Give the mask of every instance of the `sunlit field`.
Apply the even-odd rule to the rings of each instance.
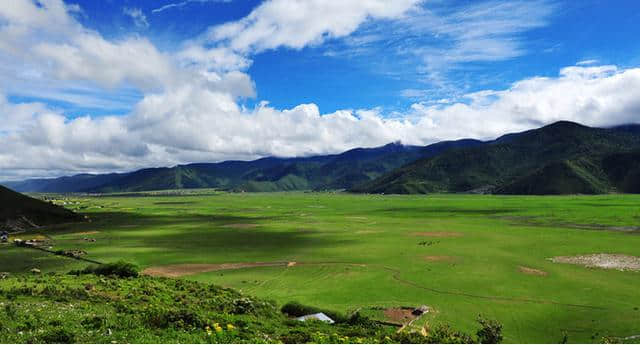
[[[598,254],[640,255],[640,196],[627,195],[548,197],[516,197],[461,195],[402,196],[305,193],[231,194],[204,191],[188,195],[159,195],[99,197],[70,197],[63,201],[66,207],[87,215],[91,222],[56,227],[18,235],[26,239],[40,234],[51,239],[53,250],[81,249],[87,252],[84,257],[103,262],[126,260],[137,264],[149,274],[201,281],[235,288],[243,292],[283,303],[294,301],[345,312],[358,310],[374,318],[386,320],[385,308],[425,305],[432,309],[419,323],[450,323],[463,330],[473,332],[478,314],[503,322],[505,342],[560,342],[566,334],[568,342],[600,342],[604,336],[626,337],[640,334],[640,271],[592,268],[577,264],[552,262],[553,257]],[[83,262],[4,244],[1,248],[4,271],[25,272],[35,266],[43,271],[63,271],[86,266]]]

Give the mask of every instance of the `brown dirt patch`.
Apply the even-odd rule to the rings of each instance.
[[[384,310],[384,314],[386,318],[390,321],[404,324],[413,320],[417,317],[412,314],[413,308],[389,308]]]
[[[146,275],[164,277],[174,278],[201,273],[224,270],[232,270],[245,268],[262,267],[266,267],[287,266],[289,262],[256,262],[252,263],[235,263],[213,264],[184,264],[160,266],[146,268],[142,273]]]
[[[622,271],[640,271],[640,257],[620,254],[593,254],[589,255],[567,256],[560,256],[549,259],[555,263],[564,263],[580,265],[591,268],[615,269]]]
[[[528,275],[542,276],[546,276],[549,274],[546,272],[541,270],[528,267],[524,266],[519,266],[519,270],[520,272]]]
[[[452,256],[424,256],[423,259],[430,262],[453,262],[457,261],[457,258]]]
[[[72,233],[72,235],[91,235],[101,233],[98,231],[88,231],[86,232],[82,232]]]
[[[437,232],[416,232],[412,233],[413,236],[428,237],[437,237],[441,238],[450,237],[462,237],[463,235],[462,233],[458,232],[451,232],[439,231]]]
[[[259,226],[258,224],[244,223],[236,223],[232,224],[227,224],[222,227],[228,228],[241,229],[254,228]]]

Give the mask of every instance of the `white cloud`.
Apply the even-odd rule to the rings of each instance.
[[[170,9],[181,8],[189,4],[194,3],[220,2],[227,3],[227,2],[231,2],[233,0],[186,0],[181,2],[171,3],[167,4],[160,7],[152,10],[152,13],[159,13]]]
[[[141,9],[137,8],[130,8],[126,7],[124,8],[123,9],[123,13],[128,16],[131,17],[134,23],[137,27],[145,29],[149,27],[150,25],[145,14],[143,13]]]
[[[482,63],[507,60],[527,54],[529,49],[524,33],[547,25],[558,7],[555,1],[548,0],[491,0],[469,2],[469,4],[454,6],[446,2],[428,2],[423,6],[414,9],[401,18],[392,21],[370,22],[351,35],[327,48],[326,55],[353,58],[354,63],[364,61],[376,71],[392,75],[409,75],[426,83],[424,94],[439,97],[449,97],[456,93],[465,92],[458,83],[452,83],[448,75],[453,71],[465,70],[472,63]],[[416,92],[409,92],[409,98],[415,98]]]
[[[39,103],[12,104],[0,93],[0,168],[3,178],[39,174],[121,171],[152,166],[166,166],[181,163],[255,158],[269,155],[292,156],[334,153],[357,147],[379,146],[394,141],[423,145],[441,140],[471,137],[488,139],[508,132],[528,129],[559,120],[571,120],[599,127],[637,121],[640,114],[640,69],[621,69],[615,66],[579,65],[563,68],[555,78],[534,77],[517,82],[504,91],[487,90],[465,95],[466,103],[445,99],[438,102],[417,103],[404,113],[385,114],[382,109],[344,110],[324,115],[315,104],[304,104],[288,109],[277,109],[263,102],[250,110],[241,105],[239,99],[257,97],[254,82],[245,71],[251,63],[250,53],[281,47],[299,48],[350,34],[369,19],[396,20],[410,24],[416,1],[315,1],[271,0],[258,7],[246,19],[210,29],[207,38],[221,41],[191,40],[176,54],[161,53],[148,39],[133,37],[112,41],[79,25],[69,14],[70,9],[60,0],[41,0],[42,7],[29,0],[15,0],[0,9],[0,60],[11,68],[0,69],[0,76],[6,84],[13,80],[46,80],[60,84],[82,82],[120,90],[122,85],[134,86],[142,92],[141,99],[128,115],[70,118],[58,110]],[[492,13],[504,14],[501,20],[490,21],[488,9],[471,7],[466,23],[457,28],[448,20],[422,23],[413,19],[414,25],[423,25],[433,32],[453,37],[452,55],[439,58],[454,64],[466,61],[504,58],[520,51],[520,45],[509,45],[508,40],[513,34],[541,24],[534,12],[525,23],[509,20],[509,11],[524,11],[507,5],[492,8]],[[405,96],[420,97],[424,90],[405,90]],[[374,34],[358,41],[364,45],[376,40]],[[297,10],[282,11],[284,5],[294,6]],[[11,76],[11,69],[24,71],[19,75]],[[488,44],[488,52],[474,42]],[[414,34],[426,32],[416,27]]]
[[[436,141],[469,137],[490,139],[508,132],[525,130],[561,120],[570,120],[594,126],[608,126],[639,121],[640,112],[640,68],[622,70],[613,66],[571,67],[563,68],[556,78],[535,77],[517,82],[507,89],[498,91],[488,90],[467,95],[469,103],[414,104],[407,112],[394,117],[386,117],[381,109],[363,110],[345,110],[323,115],[315,104],[303,104],[291,109],[279,110],[262,103],[254,109],[245,109],[236,102],[237,95],[228,90],[251,89],[248,77],[237,72],[199,81],[145,96],[131,114],[123,117],[81,118],[70,120],[41,104],[14,105],[1,98],[0,109],[5,119],[0,126],[0,168],[6,176],[45,171],[66,172],[127,170],[145,167],[230,159],[249,159],[270,155],[293,156],[334,153],[357,147],[377,146],[398,140],[408,144],[425,145]],[[200,83],[215,83],[214,87],[203,87]],[[241,87],[230,87],[236,83],[245,84]]]
[[[619,124],[637,122],[640,117],[640,100],[638,91],[640,86],[640,68],[620,70],[613,66],[584,67],[573,66],[562,69],[558,78],[547,78],[539,77],[527,79],[514,83],[509,89],[500,91],[486,91],[469,95],[470,104],[458,103],[445,106],[436,106],[417,104],[413,106],[414,116],[421,118],[420,122],[438,139],[468,136],[483,138],[491,138],[503,133],[523,130],[562,120],[573,121],[593,126],[611,126]]]
[[[388,19],[399,18],[422,0],[397,0],[393,1],[379,0],[348,0],[336,1],[314,0],[303,1],[291,0],[268,0],[256,8],[246,17],[238,21],[214,27],[210,31],[208,39],[215,42],[227,41],[228,46],[235,51],[246,52],[257,52],[280,47],[299,49],[309,45],[317,45],[329,38],[337,38],[346,36],[352,33],[363,23],[369,19]]]
[[[0,7],[0,22],[7,23],[0,27],[0,53],[0,63],[11,65],[18,61],[22,61],[23,66],[36,71],[41,74],[54,79],[92,82],[101,87],[114,88],[129,83],[143,89],[151,89],[161,87],[173,82],[176,74],[170,57],[158,51],[152,43],[145,38],[135,37],[126,38],[115,42],[106,40],[98,33],[84,28],[69,14],[70,8],[60,0],[42,0],[37,3],[31,0],[12,0],[9,5]]]
[[[590,59],[588,60],[583,60],[576,63],[577,66],[585,66],[594,65],[599,63],[599,61],[594,59]]]

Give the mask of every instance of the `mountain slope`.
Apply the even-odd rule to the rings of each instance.
[[[453,149],[434,157],[419,160],[373,181],[353,188],[354,192],[388,193],[467,192],[477,190],[508,193],[541,194],[600,193],[613,190],[620,182],[604,172],[603,161],[609,155],[628,152],[634,148],[640,148],[640,136],[624,131],[592,128],[569,122],[559,122],[534,130],[506,135],[482,146],[467,148]],[[628,164],[633,165],[634,156],[624,156],[626,160],[631,160]],[[621,164],[617,161],[613,166]],[[622,191],[630,189],[625,187]]]
[[[11,182],[3,182],[4,185],[14,190],[21,192],[57,193],[69,193],[86,191],[112,182],[126,176],[126,174],[117,174],[101,174],[97,175],[87,174],[82,174],[50,179],[31,179],[23,181]]]
[[[0,187],[0,228],[7,228],[10,230],[17,230],[29,227],[55,224],[81,220],[80,216],[64,208],[23,195],[1,186]]]
[[[182,165],[170,168],[157,168],[145,169],[125,174],[87,175],[79,175],[54,179],[34,180],[6,183],[21,192],[54,192],[58,193],[71,192],[132,192],[167,189],[202,188],[215,188],[224,190],[257,192],[299,190],[326,190],[347,189],[374,179],[390,171],[420,158],[431,157],[451,148],[476,146],[484,143],[480,141],[467,139],[463,140],[443,142],[423,147],[405,145],[394,143],[375,148],[361,148],[350,150],[340,154],[297,158],[287,158],[269,157],[251,161],[229,161],[218,163],[201,163]]]

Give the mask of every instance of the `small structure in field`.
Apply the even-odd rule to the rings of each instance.
[[[313,320],[322,321],[330,324],[334,324],[336,322],[333,320],[325,314],[323,313],[317,313],[315,314],[311,314],[296,318],[296,320],[301,321],[306,321]]]
[[[423,305],[413,310],[412,314],[416,316],[419,316],[429,312],[429,307],[425,305]]]

